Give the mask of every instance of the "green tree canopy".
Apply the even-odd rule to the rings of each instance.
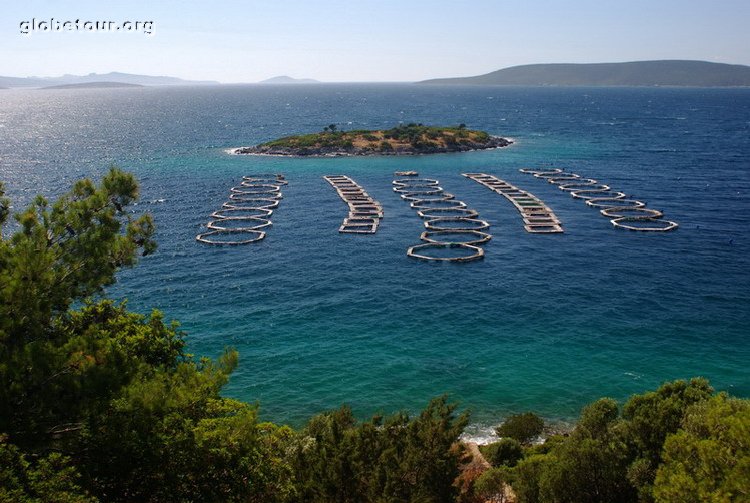
[[[458,468],[461,452],[455,445],[468,420],[467,414],[455,415],[456,405],[448,403],[445,396],[432,401],[418,417],[410,418],[406,413],[398,413],[385,418],[378,416],[359,424],[348,407],[314,417],[301,432],[295,451],[294,470],[300,490],[299,500],[313,502],[374,502],[387,501],[414,502],[429,501],[438,503],[454,501],[456,490],[453,483],[459,473]]]
[[[628,450],[618,433],[618,407],[613,399],[603,398],[584,408],[578,424],[568,440],[551,451],[552,462],[547,464],[540,480],[540,492],[543,497],[542,501],[565,503],[616,503],[633,501],[634,491],[627,480]]]
[[[51,205],[41,196],[16,217],[20,229],[0,244],[0,457],[2,461],[0,498],[15,501],[89,502],[96,498],[106,501],[287,501],[294,492],[288,463],[283,456],[292,431],[257,421],[257,407],[220,397],[219,393],[237,363],[237,352],[229,351],[216,362],[204,359],[197,362],[184,352],[184,339],[175,324],[165,324],[159,312],[146,316],[127,311],[126,305],[92,298],[114,282],[117,269],[135,264],[138,254],[146,255],[155,249],[151,216],[133,217],[126,207],[138,197],[138,186],[133,176],[113,168],[98,186],[88,180],[81,181]]]
[[[722,393],[707,401],[699,402],[689,408],[683,420],[682,429],[667,437],[664,447],[664,463],[658,468],[654,489],[655,498],[658,503],[685,502],[733,502],[750,501],[750,401],[731,398]]]
[[[714,391],[705,379],[694,379],[688,382],[678,381],[665,383],[656,390],[631,397],[620,412],[617,404],[613,399],[603,398],[585,407],[573,432],[567,437],[554,437],[543,446],[526,449],[526,456],[513,470],[513,486],[519,497],[519,503],[594,503],[604,501],[611,503],[649,503],[654,499],[654,479],[663,459],[665,440],[678,431],[682,424],[692,416],[694,410],[702,410]],[[665,497],[662,501],[715,501],[708,499],[697,500]],[[736,420],[750,430],[748,420],[736,416]],[[714,476],[709,473],[705,477],[713,480]]]
[[[522,414],[517,414],[509,416],[500,426],[495,429],[498,436],[512,438],[525,445],[542,433],[544,426],[544,421],[538,416],[530,411]]]
[[[623,407],[624,430],[625,440],[632,450],[637,453],[630,466],[628,476],[631,482],[638,490],[642,501],[652,501],[651,492],[656,470],[662,459],[663,446],[667,436],[677,431],[688,408],[694,404],[702,402],[710,398],[714,390],[705,379],[696,378],[689,381],[680,380],[663,384],[655,391],[632,396]]]
[[[497,467],[503,465],[513,467],[523,456],[523,450],[520,442],[512,438],[504,438],[496,442],[479,448],[485,458],[492,466]]]
[[[105,377],[117,379],[113,372],[101,372],[100,360],[106,359],[105,353],[117,349],[112,341],[70,329],[72,324],[82,321],[68,312],[70,306],[100,292],[115,281],[115,273],[121,267],[133,265],[139,252],[145,255],[154,250],[152,218],[147,214],[134,219],[124,208],[138,197],[138,186],[133,176],[113,168],[97,187],[89,180],[81,181],[51,205],[41,195],[25,210],[15,216],[21,228],[8,239],[0,241],[0,378],[0,430],[9,433],[12,441],[46,444],[51,439],[80,427],[76,419],[82,408],[88,407],[79,395],[96,393],[103,390],[87,388],[86,382],[95,382],[106,389],[111,383]],[[164,335],[166,328],[160,325],[160,317],[155,314],[148,327]]]

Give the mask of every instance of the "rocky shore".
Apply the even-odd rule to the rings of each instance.
[[[510,145],[514,141],[500,137],[491,137],[489,141],[483,142],[473,142],[444,146],[433,146],[415,147],[408,145],[384,151],[363,147],[344,147],[328,146],[306,147],[292,147],[261,145],[238,148],[231,150],[231,154],[249,155],[294,156],[302,157],[311,156],[323,157],[352,156],[415,155],[471,151],[505,147]]]

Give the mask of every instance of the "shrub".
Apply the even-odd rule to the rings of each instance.
[[[664,447],[664,461],[657,472],[653,493],[658,503],[665,503],[677,501],[709,501],[713,502],[748,501],[750,494],[750,401],[729,398],[725,393],[691,407],[685,416],[682,429],[667,438]]]
[[[514,477],[512,483],[512,487],[517,497],[519,502],[528,503],[541,503],[542,501],[540,494],[540,479],[552,462],[550,456],[546,455],[532,455],[520,461],[513,471]]]
[[[552,450],[548,456],[553,461],[546,466],[539,480],[541,501],[553,501],[557,503],[627,503],[636,501],[636,494],[626,477],[629,460],[629,453],[627,447],[618,437],[619,422],[615,403],[614,415],[609,414],[611,405],[608,399],[603,399],[585,408],[579,425],[570,437],[563,443]]]
[[[468,420],[468,416],[455,414],[456,407],[443,397],[432,401],[418,417],[412,418],[402,412],[386,418],[378,416],[369,421],[358,423],[348,407],[314,417],[301,433],[299,445],[292,452],[298,497],[295,501],[303,501],[315,503],[385,501],[428,501],[438,503],[455,501],[456,487],[452,485],[459,474],[460,452],[454,447]]]
[[[499,468],[492,468],[483,473],[474,483],[474,492],[483,502],[502,503],[509,501],[506,497],[505,490],[505,486],[509,478],[509,474],[506,468],[501,467]]]
[[[637,455],[628,471],[628,480],[640,491],[642,499],[649,500],[657,468],[662,461],[662,455],[665,439],[679,429],[686,411],[694,404],[708,400],[714,391],[706,380],[698,378],[688,381],[681,380],[665,383],[654,391],[631,397],[623,408],[622,416],[625,421],[626,442],[633,447]]]
[[[544,426],[544,421],[534,413],[528,412],[523,414],[511,415],[503,424],[496,428],[496,433],[501,437],[506,437],[514,439],[523,444],[527,444],[537,436],[542,433]]]
[[[32,465],[16,446],[7,443],[7,436],[0,435],[0,503],[40,503],[46,501],[52,501],[64,503],[96,503],[96,499],[88,495],[78,484],[80,477],[75,468],[71,466],[70,460],[58,453],[52,453],[45,457],[33,456],[36,462]]]
[[[490,137],[488,133],[481,131],[475,133],[474,139],[479,142],[485,142],[489,141]]]
[[[518,461],[523,457],[523,451],[521,445],[518,440],[511,438],[503,438],[498,442],[480,447],[480,450],[489,463],[494,467],[505,465],[510,467],[515,466]]]

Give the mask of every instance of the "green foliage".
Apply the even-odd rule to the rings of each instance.
[[[43,457],[32,465],[16,446],[7,443],[7,437],[0,435],[0,503],[45,503],[53,501],[59,503],[95,503],[96,499],[86,494],[79,484],[79,476],[75,469],[70,465],[70,460],[56,452]]]
[[[455,416],[455,405],[448,404],[444,397],[432,401],[419,417],[412,419],[401,412],[385,419],[378,416],[367,422],[357,423],[348,407],[333,412],[316,416],[301,433],[296,447],[294,468],[300,500],[312,502],[347,502],[388,501],[411,502],[423,501],[446,502],[453,500],[456,491],[452,484],[457,475],[460,452],[453,448],[467,421],[467,415]]]
[[[539,478],[539,494],[542,501],[553,501],[561,503],[597,503],[603,501],[610,503],[632,501],[634,493],[626,478],[628,461],[627,448],[618,435],[618,414],[617,405],[614,400],[603,398],[584,408],[580,421],[568,440],[549,452],[549,460]]]
[[[509,473],[507,469],[503,467],[492,468],[484,472],[474,483],[474,492],[483,502],[500,503],[505,503],[508,499],[505,492],[505,486],[509,479]]]
[[[140,250],[144,255],[154,250],[152,220],[147,214],[133,220],[124,207],[137,198],[138,188],[133,176],[113,168],[98,187],[88,180],[80,181],[50,207],[46,199],[38,196],[31,206],[16,216],[21,227],[13,236],[0,242],[0,415],[0,431],[17,432],[12,441],[24,449],[37,441],[44,444],[50,439],[80,429],[79,414],[90,406],[86,399],[118,384],[120,369],[102,372],[101,360],[116,367],[122,360],[115,355],[124,348],[95,332],[81,333],[68,331],[68,306],[100,291],[114,282],[117,268],[133,265]],[[158,317],[149,321],[151,329],[165,331]],[[96,389],[88,388],[87,384],[96,382]]]
[[[346,132],[338,130],[334,124],[324,127],[322,132],[318,133],[285,137],[258,145],[262,148],[274,148],[298,150],[302,152],[317,149],[342,150],[350,150],[354,148],[354,142],[358,140],[369,142],[377,142],[381,133],[384,139],[380,144],[379,150],[384,152],[394,150],[393,141],[397,144],[407,144],[416,149],[431,151],[440,149],[443,144],[456,147],[460,144],[483,143],[489,141],[490,137],[486,132],[469,130],[464,127],[434,127],[411,123],[386,130],[379,131],[363,130],[354,130]]]
[[[597,401],[585,408],[578,425],[568,440],[551,451],[549,455],[551,462],[547,464],[539,480],[539,488],[542,501],[553,501],[561,503],[598,503],[604,501],[611,503],[634,501],[634,490],[627,481],[628,451],[618,434],[618,412],[617,405],[613,400],[604,398]]]
[[[522,414],[512,415],[507,418],[503,424],[496,428],[496,432],[498,436],[512,438],[525,445],[542,433],[544,426],[544,421],[534,413],[528,412]]]
[[[602,438],[606,436],[610,433],[610,428],[617,419],[619,414],[619,409],[616,401],[610,398],[602,398],[582,409],[581,416],[574,432],[579,437],[583,435],[593,438]]]
[[[694,404],[707,400],[714,392],[707,380],[697,378],[687,382],[682,380],[663,384],[655,391],[631,397],[623,408],[623,419],[625,419],[625,433],[627,442],[638,453],[630,469],[629,477],[634,486],[638,488],[644,501],[651,501],[650,493],[657,467],[660,463],[663,446],[668,435],[677,431],[688,408]]]
[[[0,181],[0,239],[2,239],[2,227],[7,221],[10,211],[10,201],[5,195],[5,189],[4,184]]]
[[[581,503],[606,501],[610,503],[653,502],[653,481],[660,463],[665,439],[677,432],[688,411],[704,406],[713,391],[705,379],[694,379],[689,382],[679,381],[664,384],[656,391],[634,396],[626,403],[620,416],[617,403],[611,399],[603,398],[584,408],[578,423],[570,436],[551,439],[546,446],[527,450],[527,457],[514,468],[514,487],[519,497],[519,502]],[[694,501],[680,498],[670,500],[666,498],[662,501]]]
[[[139,249],[146,255],[154,250],[153,223],[149,214],[133,220],[123,208],[138,197],[138,186],[132,176],[113,167],[98,187],[88,180],[78,181],[71,191],[60,198],[50,207],[46,199],[39,196],[30,207],[15,217],[22,228],[0,246],[0,297],[2,301],[0,324],[0,339],[10,351],[32,341],[49,339],[48,328],[53,316],[63,313],[75,301],[100,292],[115,281],[114,275],[118,268],[134,265]]]
[[[511,438],[504,438],[499,441],[479,448],[486,460],[494,467],[503,465],[511,467],[515,465],[524,455],[522,447],[518,440]]]
[[[720,394],[707,401],[698,402],[689,408],[683,420],[682,430],[667,437],[664,447],[664,463],[658,468],[654,489],[654,495],[657,502],[711,502],[750,501],[750,401],[730,398],[725,394]]]
[[[163,323],[160,313],[155,312],[149,317],[127,312],[124,304],[116,305],[109,300],[96,303],[85,303],[81,310],[67,313],[54,321],[48,329],[55,336],[49,341],[41,341],[13,354],[13,359],[0,369],[4,377],[11,380],[10,386],[3,386],[2,393],[9,398],[0,417],[0,431],[15,431],[15,441],[25,448],[35,448],[54,442],[72,448],[79,441],[77,437],[84,427],[88,417],[105,412],[109,406],[109,400],[115,397],[129,381],[141,375],[151,367],[170,369],[181,359],[184,342],[175,325],[168,326]]]
[[[554,462],[554,458],[547,455],[534,454],[522,459],[513,470],[513,474],[512,487],[518,498],[518,501],[522,503],[541,503],[548,500],[543,500],[540,491],[540,482],[543,476],[548,469],[550,464]]]
[[[474,131],[474,136],[473,140],[480,143],[489,141],[491,136],[487,133],[483,131]]]
[[[291,430],[257,422],[257,408],[218,396],[238,358],[230,351],[216,363],[204,359],[197,363],[184,353],[184,341],[175,324],[165,325],[159,312],[146,316],[128,312],[124,304],[89,299],[114,281],[117,269],[134,264],[137,252],[152,252],[153,223],[148,215],[133,220],[124,208],[138,196],[138,186],[132,176],[113,168],[98,187],[84,179],[51,206],[41,197],[16,217],[22,228],[0,244],[0,430],[11,435],[2,441],[2,498],[18,501],[93,501],[78,485],[77,472],[82,474],[80,485],[105,501],[285,501],[293,494],[289,465],[282,456],[292,435]],[[48,451],[65,451],[66,458]],[[69,309],[76,302],[80,309]]]
[[[547,454],[559,446],[567,441],[567,436],[557,434],[559,435],[551,435],[550,437],[546,438],[544,442],[539,444],[526,446],[523,447],[523,455],[526,457],[539,454]]]
[[[281,447],[292,434],[289,430],[258,423],[256,407],[219,397],[219,393],[237,362],[237,352],[228,352],[215,363],[207,361],[179,363],[173,372],[155,372],[146,378],[131,382],[113,402],[106,418],[98,418],[91,422],[86,442],[89,448],[85,455],[88,475],[103,498],[114,500],[187,501],[195,498],[196,491],[201,501],[275,501],[291,494],[289,466],[277,457]],[[107,464],[95,463],[99,459],[108,459]]]

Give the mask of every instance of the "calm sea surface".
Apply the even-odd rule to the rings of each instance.
[[[142,200],[135,210],[152,212],[158,225],[159,251],[119,277],[108,293],[144,313],[155,307],[183,324],[192,354],[216,356],[228,345],[239,349],[242,361],[225,392],[229,396],[260,402],[264,418],[299,425],[312,414],[347,403],[363,418],[377,411],[419,410],[430,398],[445,392],[473,412],[475,432],[510,413],[531,410],[562,421],[575,417],[583,404],[604,395],[622,399],[672,379],[701,375],[737,395],[750,397],[750,90],[441,87],[364,85],[343,85],[0,91],[0,176],[18,209],[38,193],[54,197],[82,176],[98,177],[113,163],[134,172],[142,183]],[[483,152],[396,158],[285,159],[227,155],[225,149],[338,124],[342,129],[391,127],[400,121],[466,125],[517,140],[511,148]],[[405,257],[406,247],[418,243],[423,222],[390,188],[394,170],[414,170],[435,179],[493,224],[484,262],[430,265]],[[257,245],[224,248],[201,245],[194,239],[244,174],[283,172],[289,182],[266,239]],[[681,225],[677,232],[657,234],[618,231],[594,209],[518,169],[554,165],[592,177],[644,201]],[[527,234],[510,202],[459,174],[484,170],[536,194],[563,219],[564,235]],[[376,235],[340,235],[337,230],[347,209],[321,175],[348,174],[384,205],[385,217]]]

